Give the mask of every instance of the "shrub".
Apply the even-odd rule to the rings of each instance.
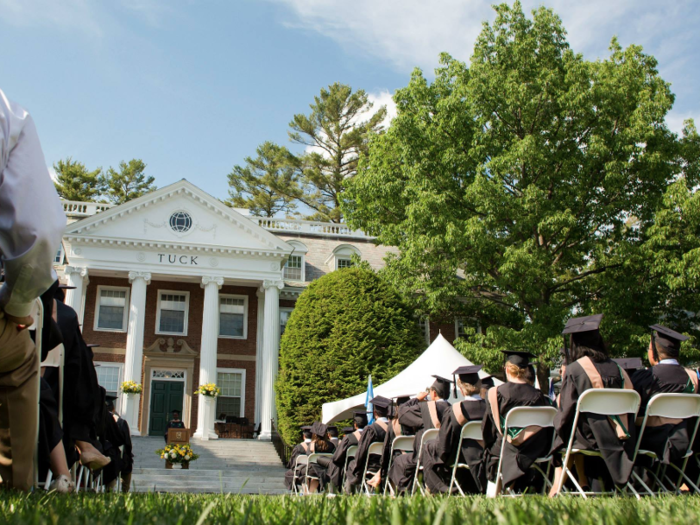
[[[366,390],[367,378],[370,373],[375,386],[393,377],[411,363],[426,346],[413,314],[395,290],[372,271],[364,267],[353,267],[332,272],[312,283],[300,296],[286,326],[281,342],[279,362],[280,370],[276,385],[278,424],[281,435],[290,444],[299,440],[299,426],[321,418],[322,404],[346,398]]]

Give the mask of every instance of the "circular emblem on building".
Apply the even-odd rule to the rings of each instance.
[[[136,257],[138,262],[145,262],[146,258],[146,257],[145,253],[141,252],[139,252]]]
[[[274,262],[270,264],[270,266],[271,270],[276,271],[280,270],[279,269],[279,264],[275,262]]]
[[[218,260],[216,257],[212,257],[211,259],[210,257],[209,263],[211,267],[217,267],[218,265]]]
[[[192,226],[192,219],[189,213],[183,211],[179,211],[172,214],[169,221],[169,224],[172,230],[179,233],[183,233],[189,231]]]

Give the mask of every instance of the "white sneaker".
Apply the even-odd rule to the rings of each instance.
[[[55,480],[50,484],[50,490],[53,491],[54,490],[59,493],[72,493],[75,489],[75,484],[68,476],[62,475]]]

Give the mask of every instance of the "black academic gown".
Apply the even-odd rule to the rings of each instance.
[[[459,441],[462,429],[455,416],[452,409],[445,411],[441,423],[438,439],[425,444],[423,448],[421,460],[424,466],[424,477],[425,483],[431,493],[448,493],[452,470],[451,466],[459,452],[461,462],[469,465],[469,471],[463,474],[464,470],[458,471],[460,484],[465,492],[476,493],[485,493],[486,481],[485,470],[483,466],[484,449],[480,443],[474,440],[465,440],[461,447]],[[467,421],[482,421],[484,416],[486,405],[485,401],[481,399],[470,398],[459,403],[460,410]]]
[[[604,465],[592,457],[586,457],[585,464],[587,477],[592,480],[600,479],[611,481],[617,486],[626,484],[632,472],[634,450],[636,442],[636,433],[634,423],[635,414],[628,415],[628,432],[631,436],[625,440],[619,440],[607,417],[590,414],[580,414],[579,421],[574,440],[574,448],[600,451],[603,457]],[[555,418],[556,439],[553,448],[554,453],[565,450],[570,438],[578,400],[581,394],[592,387],[591,383],[581,365],[577,361],[567,366],[562,382],[558,412]],[[624,388],[624,382],[620,369],[616,363],[610,359],[593,364],[600,375],[605,388]],[[563,459],[559,453],[554,457],[559,462]]]
[[[658,364],[652,368],[637,370],[631,378],[635,389],[639,394],[641,399],[638,421],[642,420],[645,414],[648,403],[655,394],[664,393],[694,393],[694,386],[684,368],[680,365],[668,364]],[[654,451],[663,464],[667,464],[677,461],[686,453],[690,438],[687,422],[684,421],[678,424],[668,424],[650,427],[648,423],[643,435],[640,449]],[[693,429],[691,424],[690,434]]]
[[[327,475],[332,486],[339,490],[342,488],[342,482],[347,454],[349,448],[357,445],[359,441],[354,432],[343,437],[336,448],[332,460],[327,469]]]
[[[285,473],[285,485],[288,490],[292,490],[292,486],[295,470],[297,475],[298,487],[303,480],[306,469],[306,465],[296,466],[297,458],[301,455],[309,455],[315,452],[320,453],[335,453],[335,446],[329,441],[325,441],[327,447],[322,451],[312,446],[312,441],[305,442],[306,448],[304,448],[304,444],[300,444],[294,447],[287,470]],[[319,491],[324,490],[328,481],[328,477],[325,468],[318,464],[313,464],[309,466],[309,474],[319,478]]]
[[[348,465],[346,476],[346,492],[351,493],[362,484],[362,477],[366,463],[368,459],[368,452],[370,445],[376,442],[384,442],[387,433],[376,421],[365,428],[358,444],[358,449],[355,457]],[[372,455],[369,459],[369,469],[375,471],[381,468],[381,457]],[[390,423],[386,421],[387,427]]]
[[[292,485],[296,463],[298,456],[307,454],[307,450],[305,450],[303,444],[298,444],[292,449],[292,453],[288,465],[288,469],[285,473],[285,485],[288,490],[292,490]],[[307,442],[305,442],[308,448],[311,444],[310,440]]]
[[[181,429],[185,428],[184,422],[180,420],[174,421],[172,420],[167,423],[164,438],[167,445],[168,434],[168,430],[171,429]]]
[[[311,463],[308,468],[309,475],[318,478],[319,486],[318,491],[323,493],[329,481],[329,477],[327,471],[327,466],[324,466],[319,463]],[[330,440],[324,440],[325,447],[321,447],[319,443],[315,444],[314,451],[315,453],[326,454],[334,454],[336,447]],[[305,468],[300,467],[296,474],[302,478],[305,474]]]
[[[121,471],[121,476],[123,477],[132,472],[134,460],[133,448],[129,426],[126,420],[113,413],[124,447],[121,457],[122,466]]]
[[[427,402],[420,402],[416,397],[399,406],[399,421],[402,426],[412,428],[415,434],[412,454],[403,454],[394,458],[388,477],[398,492],[407,491],[411,486],[415,476],[416,466],[422,437],[426,430],[435,428],[431,419]],[[438,418],[441,422],[445,413],[451,409],[451,405],[443,400],[438,400],[435,405]]]
[[[484,440],[484,459],[488,481],[495,482],[496,474],[502,446],[502,437],[498,429],[503,427],[502,423],[510,410],[517,407],[524,407],[551,406],[551,401],[543,395],[541,391],[528,384],[506,383],[497,387],[497,397],[501,422],[495,422],[488,399],[485,403],[485,413],[482,422],[482,432]],[[552,437],[551,429],[543,429],[518,446],[506,441],[502,466],[503,486],[507,487],[511,486],[516,491],[535,486],[534,474],[527,471],[536,459],[546,456],[550,448]]]

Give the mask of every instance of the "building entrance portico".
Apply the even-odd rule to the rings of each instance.
[[[66,299],[82,318],[85,341],[101,344],[95,351],[95,361],[124,363],[123,379],[142,384],[142,395],[122,395],[122,415],[128,422],[134,434],[147,434],[162,422],[150,411],[163,408],[159,397],[173,394],[161,382],[175,378],[182,387],[182,416],[186,426],[202,439],[216,438],[213,426],[215,404],[201,402],[193,393],[199,384],[217,382],[217,369],[243,370],[245,406],[240,407],[245,418],[261,425],[261,437],[269,439],[274,408],[274,382],[277,372],[277,355],[279,343],[279,293],[284,288],[282,269],[293,248],[281,239],[186,181],[182,181],[70,225],[63,240],[70,264],[65,272],[76,287]],[[156,378],[158,370],[182,372],[182,377]]]

